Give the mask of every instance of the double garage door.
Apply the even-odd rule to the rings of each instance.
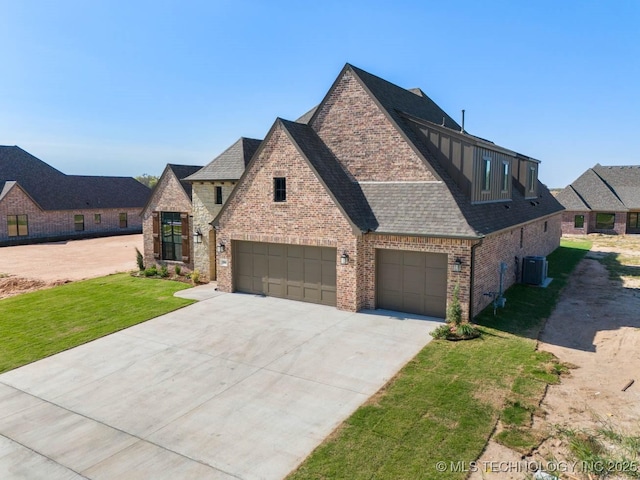
[[[377,269],[376,273],[377,281],[377,307],[387,309],[442,318],[446,317],[447,277],[447,254],[442,254],[379,249],[377,253]]]
[[[235,289],[242,292],[260,294],[336,306],[336,249],[333,248],[239,241],[234,243],[234,275]]]

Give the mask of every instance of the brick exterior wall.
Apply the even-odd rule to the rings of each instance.
[[[391,179],[398,181],[431,181],[436,179],[423,160],[418,156],[371,98],[351,72],[347,71],[338,82],[318,111],[311,126],[348,170],[357,181],[387,181]]]
[[[359,279],[361,299],[361,307],[371,309],[376,308],[376,249],[408,250],[433,253],[442,253],[448,255],[447,284],[447,305],[452,300],[454,287],[459,284],[459,300],[463,310],[463,318],[468,318],[469,312],[471,260],[471,248],[476,240],[421,237],[399,236],[369,234],[364,236],[363,247],[363,261],[361,265],[361,275]],[[453,272],[453,265],[456,259],[462,260],[461,272]]]
[[[521,278],[522,260],[524,256],[545,256],[549,254],[559,246],[561,234],[562,215],[559,213],[550,217],[536,221],[485,237],[475,250],[474,256],[473,275],[474,279],[472,317],[478,314],[484,308],[491,303],[492,298],[483,294],[490,292],[498,292],[500,283],[500,263],[504,262],[508,266],[503,278],[503,291]],[[520,241],[522,229],[522,247]],[[516,256],[519,264],[516,268]],[[545,232],[545,222],[547,227]]]
[[[624,235],[627,231],[627,212],[615,212],[615,218],[614,227],[612,230],[596,229],[597,213],[614,213],[614,212],[579,211],[564,211],[562,215],[562,234],[582,234],[599,233],[617,235]],[[575,215],[584,215],[584,227],[580,229],[574,227],[574,219]]]
[[[187,263],[180,261],[164,261],[160,259],[155,259],[153,251],[153,219],[152,215],[154,211],[179,212],[185,212],[192,215],[192,206],[189,198],[186,194],[179,181],[171,170],[167,170],[158,183],[147,206],[143,212],[142,217],[144,257],[144,261],[146,266],[163,263],[169,265],[173,265],[177,264],[184,268],[185,272],[193,269],[193,255],[190,256],[190,261]],[[193,239],[191,242],[191,249],[193,252]],[[190,226],[191,231],[195,230]],[[191,240],[193,235],[190,235]]]
[[[337,275],[337,306],[341,309],[355,311],[360,308],[356,285],[357,266],[359,262],[359,242],[350,225],[281,127],[277,127],[264,146],[255,165],[260,167],[250,170],[219,220],[218,241],[225,244],[227,250],[220,255],[217,268],[219,290],[228,292],[233,291],[233,241],[242,240],[333,247],[337,249],[336,261]],[[281,203],[273,201],[273,177],[287,177],[287,201]],[[340,265],[340,256],[344,250],[350,255],[349,265]],[[221,266],[221,261],[226,261],[228,266]]]
[[[30,243],[44,241],[139,233],[142,231],[141,208],[70,210],[46,211],[41,210],[21,188],[15,186],[0,203],[0,245],[6,245]],[[7,216],[12,215],[26,215],[28,219],[28,236],[8,237]],[[84,215],[84,231],[75,231],[74,215]],[[127,228],[120,228],[119,213],[127,213]],[[95,223],[95,214],[100,214],[101,218],[100,223]]]
[[[591,211],[563,211],[562,214],[562,233],[567,234],[580,235],[589,233],[590,215]],[[575,228],[575,215],[584,215],[584,223],[582,228]]]
[[[211,276],[216,272],[210,268],[215,265],[215,257],[216,235],[210,224],[212,220],[216,217],[231,194],[235,186],[236,181],[198,181],[193,183],[192,188],[193,222],[193,226],[194,232],[198,227],[203,234],[203,240],[201,244],[194,244],[193,254],[194,256],[194,268],[199,270],[201,280],[205,281],[216,280]],[[216,204],[216,187],[222,187],[222,204]]]

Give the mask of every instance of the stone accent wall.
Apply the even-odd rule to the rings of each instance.
[[[204,281],[208,281],[213,280],[211,267],[213,261],[215,264],[215,256],[216,236],[210,224],[220,211],[223,205],[229,197],[235,186],[235,181],[198,181],[193,183],[192,188],[193,220],[193,226],[194,232],[198,227],[203,234],[203,240],[201,244],[194,244],[194,268],[199,270],[201,274],[200,278]],[[222,200],[223,204],[216,204],[216,187],[222,187]]]
[[[481,243],[475,248],[473,271],[473,284],[471,317],[475,316],[484,308],[492,302],[492,298],[483,294],[491,292],[498,292],[500,283],[500,263],[503,262],[508,266],[503,278],[503,291],[516,282],[521,280],[522,259],[526,256],[547,256],[559,246],[561,234],[562,215],[559,213],[548,218],[539,220],[485,237]],[[522,231],[522,244],[520,242]]]
[[[43,241],[80,238],[140,233],[142,229],[141,208],[103,209],[42,211],[21,188],[16,185],[0,203],[0,245],[5,245]],[[28,216],[28,237],[8,237],[7,215],[24,215]],[[84,215],[84,231],[75,231],[74,215]],[[120,228],[119,213],[127,213],[127,228]],[[101,218],[100,223],[95,223],[95,214],[100,214]]]
[[[469,301],[470,297],[471,247],[477,241],[465,239],[433,238],[425,237],[395,236],[370,234],[364,236],[363,249],[363,259],[360,285],[361,301],[362,308],[376,308],[376,249],[408,250],[433,253],[442,253],[448,255],[447,284],[447,305],[452,300],[454,287],[459,284],[459,300],[463,310],[463,318],[468,318],[470,307]],[[453,265],[456,259],[460,259],[462,263],[461,272],[453,272]]]
[[[219,290],[233,292],[233,242],[239,240],[333,247],[337,249],[336,259],[337,277],[337,306],[341,309],[355,311],[360,307],[357,294],[356,281],[358,258],[358,239],[353,233],[350,225],[281,127],[277,127],[267,141],[253,169],[249,172],[220,219],[217,240],[225,244],[227,250],[219,256],[217,269]],[[273,202],[273,177],[286,177],[287,202]],[[340,255],[345,251],[350,255],[350,264],[340,266]],[[221,266],[221,262],[226,262],[228,266]]]
[[[162,262],[154,257],[153,250],[153,219],[152,214],[154,211],[181,212],[187,212],[190,216],[192,213],[192,207],[190,199],[186,194],[179,181],[171,171],[167,170],[163,175],[159,181],[153,192],[152,197],[142,215],[144,255],[145,265],[153,265]],[[190,262],[186,264],[180,261],[162,261],[169,265],[178,264],[185,269],[185,272],[193,269],[193,255],[191,255]],[[190,226],[191,232],[189,232],[190,238],[194,238],[192,234],[194,229]],[[193,252],[193,240],[191,240],[191,249]]]
[[[436,179],[422,158],[418,156],[364,89],[353,73],[347,70],[320,108],[311,126],[348,170],[354,178],[360,181],[431,181]]]

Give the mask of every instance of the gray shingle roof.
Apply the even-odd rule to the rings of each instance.
[[[320,105],[316,105],[296,120],[296,122],[306,124],[309,122],[315,113],[319,106]]]
[[[374,230],[377,226],[377,222],[358,183],[351,180],[347,173],[333,154],[312,128],[305,124],[278,119],[305,156],[353,224],[362,231]]]
[[[563,206],[566,210],[573,211],[585,211],[590,209],[585,203],[580,196],[571,185],[569,185],[557,194],[556,198]]]
[[[43,210],[66,210],[94,208],[131,208],[144,206],[151,192],[148,188],[131,177],[80,176],[74,175],[66,175],[45,163],[17,146],[0,146],[0,190],[4,190],[4,186],[7,182],[16,181]]]
[[[592,168],[610,187],[625,206],[630,209],[640,209],[640,166],[602,166],[598,164]]]
[[[240,178],[251,158],[261,143],[261,140],[242,137],[233,144],[208,164],[195,173],[185,178],[188,181],[236,180]]]
[[[628,209],[604,180],[594,169],[588,169],[577,179],[570,185],[584,203],[590,210],[605,211],[627,211]],[[570,197],[570,194],[565,194],[563,189],[558,196],[558,200],[564,201],[565,199]],[[566,204],[564,208],[571,209],[572,204]]]

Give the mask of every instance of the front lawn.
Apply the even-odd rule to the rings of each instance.
[[[570,273],[591,246],[587,243],[563,242],[561,247],[549,256],[549,274],[555,280],[545,289],[516,285],[506,293],[507,303],[494,318],[492,306],[484,311],[477,320],[483,332],[482,339],[459,342],[433,341],[411,360],[387,386],[360,408],[314,451],[289,479],[416,479],[467,478],[469,464],[479,457],[499,418],[514,422],[514,428],[506,430],[511,436],[504,443],[517,443],[531,441],[521,419],[528,416],[530,404],[539,400],[547,383],[556,381],[561,368],[549,354],[537,351],[535,339],[546,318],[552,310]]]
[[[190,287],[180,282],[135,278],[125,273],[83,281],[0,300],[0,373],[68,349],[190,304],[191,300],[174,297],[174,292]]]

